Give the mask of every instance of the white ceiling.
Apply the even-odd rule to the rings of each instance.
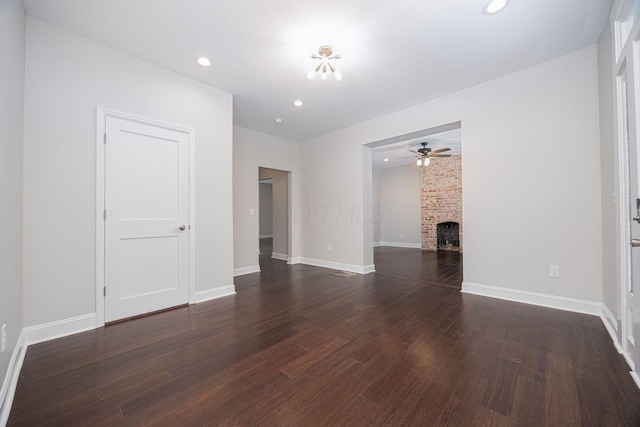
[[[300,141],[401,109],[495,78],[596,42],[602,29],[612,0],[512,0],[507,8],[498,14],[486,16],[481,12],[486,0],[202,0],[24,0],[29,15],[234,94],[234,121],[237,125],[296,141]],[[345,77],[342,82],[305,79],[313,63],[309,57],[322,44],[331,44],[343,57],[335,64]],[[194,57],[205,54],[214,62],[211,68],[196,66]],[[296,108],[292,104],[295,99],[304,100],[304,107]],[[276,116],[284,119],[281,125],[274,124]]]

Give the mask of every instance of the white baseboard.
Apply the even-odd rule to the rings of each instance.
[[[600,317],[602,322],[609,334],[618,353],[622,354],[622,349],[619,342],[618,333],[618,323],[614,316],[605,304],[602,304],[601,309],[601,313]]]
[[[355,265],[339,263],[324,260],[312,259],[301,257],[298,263],[331,269],[353,272],[360,274],[367,274],[375,272],[375,267],[373,264],[364,266]]]
[[[376,269],[374,264],[370,264],[362,267],[363,269],[363,273],[361,274],[366,274],[375,273]]]
[[[236,294],[235,287],[234,285],[230,285],[221,287],[203,291],[199,291],[195,293],[195,303],[199,303],[227,296]]]
[[[601,316],[601,303],[564,297],[506,288],[498,287],[467,282],[462,282],[462,292],[465,293],[495,298],[551,308],[597,316]]]
[[[96,314],[93,313],[43,324],[24,328],[25,338],[25,344],[30,345],[59,338],[94,329],[96,328]]]
[[[378,242],[374,243],[374,247],[379,246],[387,247],[408,248],[412,248],[421,249],[422,245],[419,243],[415,243],[393,242],[388,242],[380,241],[382,242]]]
[[[7,424],[13,400],[19,377],[20,372],[26,352],[25,335],[23,330],[20,335],[10,359],[7,371],[0,392],[0,426],[4,426]]]
[[[382,246],[382,242],[374,242],[373,245],[373,247],[377,247]]]
[[[302,263],[302,258],[300,257],[289,257],[287,263],[291,265],[300,264]]]
[[[632,371],[630,371],[630,374],[634,381],[637,387],[640,389],[640,378],[636,372]]]
[[[259,235],[259,238],[273,238],[273,234],[269,234],[267,235]]]
[[[260,266],[258,265],[253,265],[255,266],[250,266],[238,268],[235,268],[233,273],[234,277],[253,273],[260,272]]]
[[[287,254],[283,254],[274,252],[273,251],[271,257],[274,259],[282,260],[284,261],[288,261],[289,258]]]

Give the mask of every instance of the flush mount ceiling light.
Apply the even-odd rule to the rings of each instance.
[[[212,65],[212,63],[210,59],[206,57],[202,56],[200,56],[196,58],[196,62],[200,65],[204,67],[208,67]]]
[[[293,103],[294,106],[299,107],[303,106],[303,101],[299,100],[295,100]]]
[[[283,120],[283,119],[278,117],[274,119],[274,122],[279,125],[282,124]]]
[[[312,80],[318,72],[321,72],[321,80],[326,80],[330,70],[336,80],[341,81],[342,79],[342,75],[330,61],[340,59],[341,55],[337,54],[333,55],[332,47],[327,45],[323,45],[319,47],[318,54],[311,54],[311,59],[320,60],[320,63],[312,70],[307,73],[307,79]]]
[[[509,3],[510,0],[491,0],[484,6],[483,10],[483,14],[487,15],[491,15],[499,12],[505,8]]]

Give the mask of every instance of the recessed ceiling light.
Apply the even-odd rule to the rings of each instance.
[[[206,57],[202,56],[198,57],[197,56],[196,60],[198,64],[204,67],[208,67],[212,64],[211,60]]]
[[[388,162],[389,160],[390,159],[386,158],[385,157],[384,162]]]
[[[491,15],[499,12],[505,8],[509,3],[510,0],[491,0],[484,6],[483,10],[483,14],[487,15]]]
[[[300,100],[295,100],[293,103],[294,106],[299,107],[303,106],[303,102]]]
[[[274,121],[275,123],[279,125],[282,124],[283,120],[284,119],[277,117],[279,118],[275,118]]]

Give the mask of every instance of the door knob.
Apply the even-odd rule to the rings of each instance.
[[[187,228],[186,227],[185,225],[180,225],[182,226],[178,227],[178,230],[183,231]]]
[[[640,239],[631,239],[630,242],[629,242],[632,247],[640,247]]]

